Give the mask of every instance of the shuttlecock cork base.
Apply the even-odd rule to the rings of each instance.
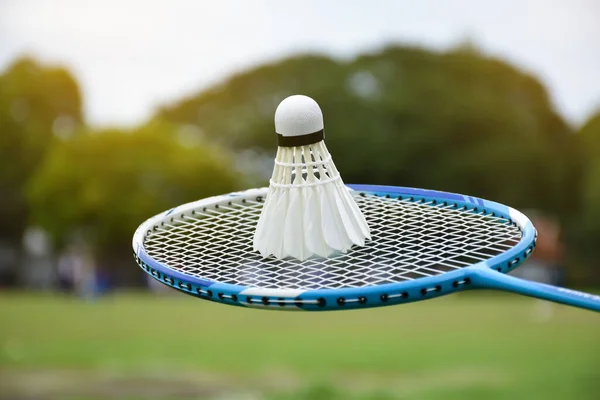
[[[275,113],[275,129],[278,140],[278,146],[275,163],[266,198],[257,224],[253,242],[253,249],[265,257],[273,256],[279,259],[290,257],[302,260],[315,256],[328,257],[337,252],[347,252],[353,246],[364,246],[366,240],[370,240],[370,230],[365,218],[343,181],[324,142],[324,125],[322,112],[318,104],[308,96],[295,95],[282,100]]]

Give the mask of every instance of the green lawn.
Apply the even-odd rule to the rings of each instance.
[[[268,311],[238,308],[205,302],[181,295],[122,294],[88,302],[62,296],[0,293],[0,389],[0,399],[27,395],[37,399],[264,399],[591,399],[600,399],[600,314],[509,295],[463,294],[407,305],[357,311],[314,313]]]

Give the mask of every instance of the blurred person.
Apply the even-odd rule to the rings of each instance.
[[[95,297],[96,291],[96,270],[94,260],[85,248],[76,248],[73,255],[74,257],[74,263],[73,276],[75,292],[82,298],[89,299]]]
[[[64,252],[60,255],[58,265],[60,288],[64,291],[75,294],[80,297],[86,299],[93,299],[98,295],[106,291],[108,286],[107,275],[98,269],[94,258],[86,243],[80,240],[78,240],[69,244]]]
[[[74,261],[72,255],[68,252],[64,252],[59,256],[58,261],[58,286],[60,291],[67,293],[72,293],[74,285],[73,282],[73,268]]]

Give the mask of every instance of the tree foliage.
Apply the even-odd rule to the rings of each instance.
[[[100,253],[126,249],[129,253],[131,238],[136,227],[143,221],[153,215],[177,205],[212,195],[224,193],[244,187],[243,176],[233,169],[231,157],[226,150],[210,144],[177,140],[173,140],[176,127],[162,123],[153,123],[131,131],[112,129],[98,132],[92,131],[55,144],[32,179],[28,189],[30,203],[34,212],[33,219],[53,234],[58,243],[74,234],[83,235]]]
[[[582,198],[582,206],[578,226],[580,233],[580,241],[588,246],[583,246],[588,256],[594,255],[594,262],[597,261],[597,245],[600,238],[600,111],[588,120],[580,130],[579,135],[583,145],[586,162],[586,166],[583,176],[584,181]]]
[[[43,66],[32,60],[24,58],[16,61],[7,68],[0,77],[0,220],[3,226],[0,230],[0,238],[15,242],[19,241],[27,222],[27,208],[24,196],[24,187],[29,177],[38,167],[47,149],[58,135],[68,135],[75,131],[82,121],[81,95],[76,81],[69,72],[62,68]]]

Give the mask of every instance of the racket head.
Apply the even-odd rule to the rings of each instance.
[[[518,267],[534,251],[537,233],[531,221],[519,211],[495,202],[454,193],[403,187],[366,185],[347,185],[365,215],[372,231],[372,240],[363,247],[325,259],[293,260],[264,259],[252,249],[252,237],[268,188],[259,188],[212,197],[179,206],[152,217],[140,225],[133,237],[134,259],[144,271],[158,281],[182,292],[203,299],[229,305],[278,310],[300,310],[311,311],[344,310],[395,305],[434,298],[455,292],[476,288],[470,278],[480,268],[506,273]]]

